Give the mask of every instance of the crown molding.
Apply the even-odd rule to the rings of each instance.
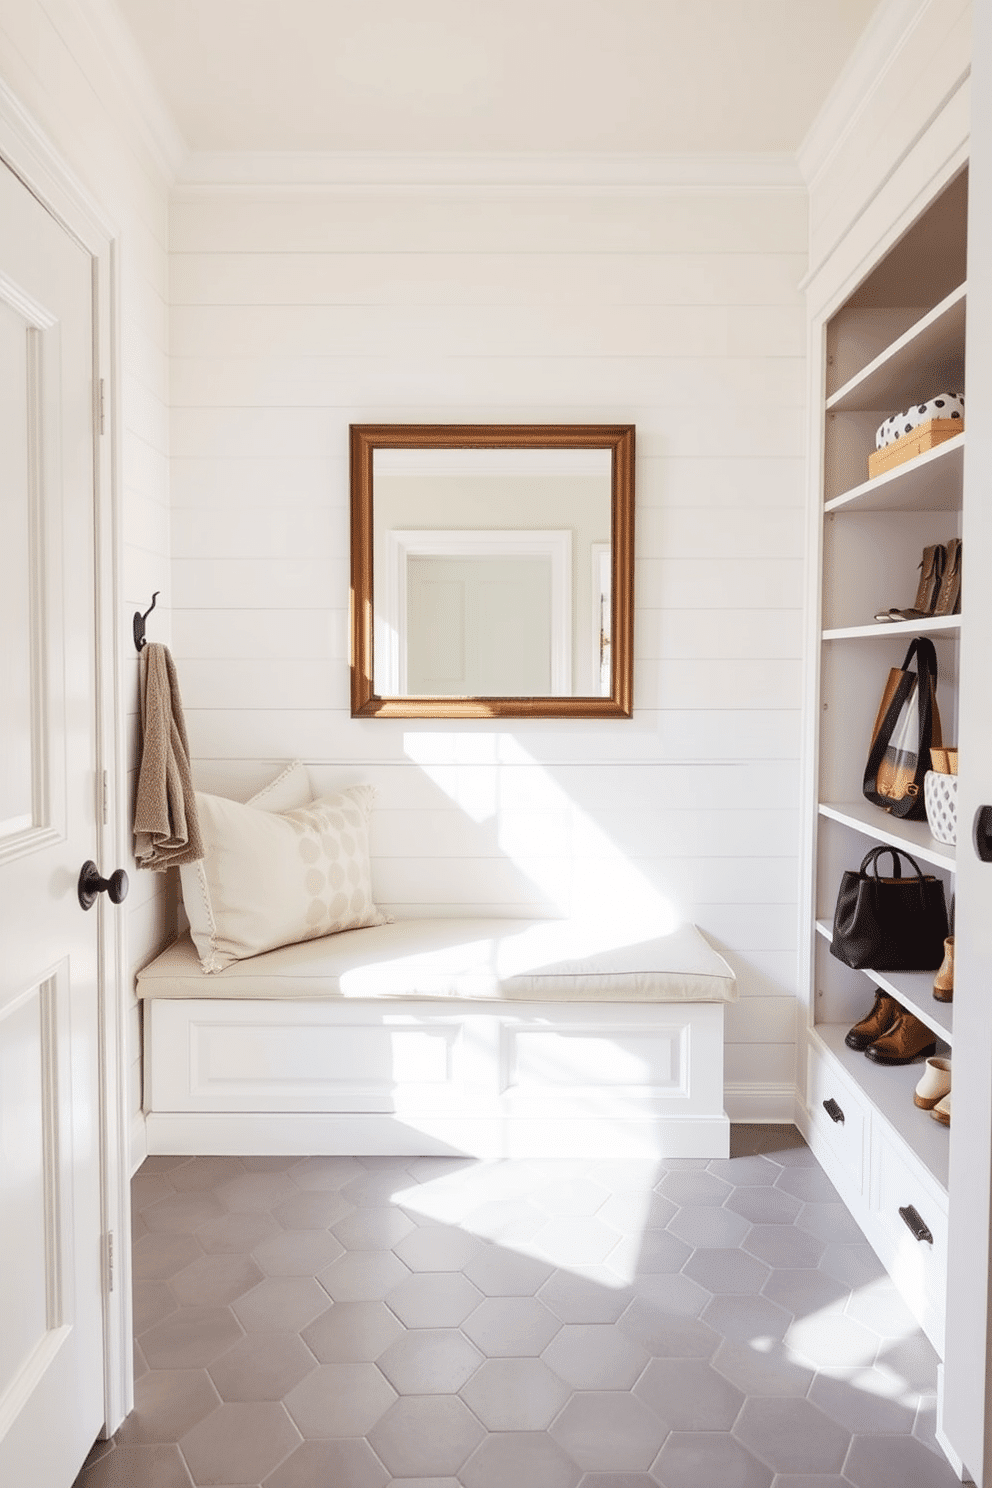
[[[80,19],[91,33],[97,48],[112,73],[122,111],[147,150],[154,164],[170,186],[174,183],[189,152],[189,148],[163,99],[146,60],[125,20],[113,0],[73,0]]]
[[[83,183],[68,167],[45,133],[2,78],[0,78],[0,157],[47,206],[69,232],[91,252],[104,252],[115,234],[115,227]]]
[[[794,157],[786,153],[664,155],[589,153],[542,153],[228,152],[194,152],[185,156],[176,181],[177,191],[195,195],[204,190],[299,192],[362,189],[471,188],[651,190],[802,190],[804,184]]]
[[[796,152],[797,165],[805,184],[811,190],[852,131],[909,36],[936,0],[888,0],[875,13]]]

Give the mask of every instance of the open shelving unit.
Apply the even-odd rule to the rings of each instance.
[[[938,654],[938,697],[945,743],[956,743],[961,615],[887,623],[873,620],[877,611],[912,606],[922,548],[961,535],[965,432],[872,480],[865,477],[877,426],[892,414],[945,392],[965,391],[967,181],[964,173],[949,184],[822,325],[826,355],[822,458],[821,607],[816,633],[818,653],[817,760],[806,1087],[807,1137],[941,1355],[943,1346],[950,1131],[912,1100],[923,1061],[900,1066],[878,1065],[844,1043],[846,1033],[871,1007],[876,989],[885,990],[932,1031],[939,1053],[951,1054],[954,1040],[954,1005],[933,999],[933,972],[853,971],[830,954],[833,914],[841,876],[878,844],[904,851],[943,881],[951,908],[957,860],[956,849],[932,838],[927,822],[898,819],[864,799],[861,784],[874,719],[889,668],[899,666],[914,636],[932,637]],[[934,1238],[925,1258],[905,1219],[909,1206],[925,1217]],[[928,248],[936,232],[952,249],[937,265]]]

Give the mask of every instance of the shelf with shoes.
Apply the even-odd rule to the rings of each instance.
[[[872,478],[868,470],[879,428],[894,415],[965,388],[966,285],[966,180],[953,180],[852,289],[849,281],[811,329],[825,360],[820,446],[811,499],[819,498],[820,607],[809,638],[818,685],[810,711],[810,843],[806,1105],[809,1141],[940,1354],[942,1350],[951,1131],[913,1100],[928,1052],[949,1056],[954,1042],[953,1004],[933,997],[934,971],[852,970],[829,951],[840,879],[878,845],[911,855],[923,872],[940,878],[949,911],[955,885],[957,850],[933,837],[927,820],[897,818],[861,794],[873,730],[889,671],[903,667],[913,641],[926,636],[935,644],[942,741],[956,745],[962,620],[958,585],[942,586],[950,555],[959,552],[964,505],[964,431]],[[904,1064],[881,1062],[844,1042],[853,1026],[867,1017],[881,993],[907,1013],[879,1036],[896,1042],[875,1052],[916,1054]],[[924,1246],[910,1233],[904,1210],[922,1215],[935,1239]]]
[[[882,972],[864,968],[860,974],[876,986],[887,992],[931,1029],[937,1038],[953,1047],[953,1002],[938,1001],[933,995],[935,972]],[[832,938],[832,924],[830,920],[817,919],[816,932],[829,944]],[[868,999],[866,994],[865,1005],[867,1009]]]
[[[837,641],[904,637],[911,638],[918,635],[955,639],[960,635],[962,618],[960,614],[944,616],[932,616],[920,619],[896,621],[882,625],[877,622],[870,624],[829,629],[822,631],[822,641]]]
[[[914,1104],[913,1096],[924,1068],[923,1060],[902,1066],[876,1066],[860,1052],[849,1049],[844,1042],[849,1027],[844,1024],[817,1024],[813,1036],[817,1044],[863,1094],[873,1109],[901,1139],[946,1194],[948,1180],[949,1130]]]

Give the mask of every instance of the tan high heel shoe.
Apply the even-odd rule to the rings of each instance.
[[[933,987],[933,995],[936,1000],[950,1003],[953,999],[954,967],[954,937],[950,936],[944,940],[944,959],[935,977]]]
[[[932,612],[934,616],[946,616],[959,613],[961,602],[962,556],[962,540],[955,537],[947,543],[944,569],[939,591],[936,598]]]
[[[890,608],[874,615],[877,622],[891,622],[929,617],[934,611],[942,585],[947,557],[947,551],[943,544],[934,544],[924,549],[920,565],[921,576],[913,607],[906,609]]]

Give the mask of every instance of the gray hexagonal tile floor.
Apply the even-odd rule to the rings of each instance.
[[[150,1158],[133,1181],[136,1409],[110,1442],[97,1442],[74,1488],[151,1483],[167,1488],[313,1488],[327,1481],[343,1488],[505,1488],[695,1488],[718,1483],[764,1488],[816,1483],[833,1488],[951,1488],[957,1480],[933,1442],[937,1359],[793,1127],[734,1128],[731,1159],[706,1162],[487,1163],[449,1158]]]

